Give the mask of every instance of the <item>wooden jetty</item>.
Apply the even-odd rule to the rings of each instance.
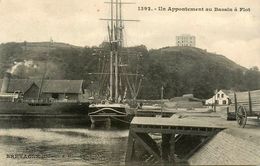
[[[166,117],[170,117],[176,112],[164,110],[148,109],[138,109],[135,114],[135,116],[142,117],[155,117],[159,116]]]
[[[142,117],[157,117],[159,116],[164,117],[168,117],[168,118],[175,114],[186,112],[189,113],[201,113],[209,110],[207,109],[209,108],[198,108],[189,110],[184,108],[170,108],[162,107],[164,108],[156,109],[148,109],[144,108],[138,109],[135,111],[135,116]]]
[[[126,157],[126,164],[130,164],[134,161],[135,151],[135,145],[137,142],[139,146],[140,145],[158,162],[174,163],[176,158],[175,157],[175,145],[178,141],[180,137],[184,135],[199,136],[203,137],[202,141],[187,154],[185,158],[189,158],[194,152],[202,146],[216,134],[220,131],[231,126],[228,121],[222,120],[218,115],[197,114],[196,116],[192,115],[186,115],[185,114],[186,118],[181,118],[177,116],[173,116],[172,118],[154,117],[134,117],[130,125],[127,150]],[[157,134],[161,135],[161,148],[152,137],[151,134]]]

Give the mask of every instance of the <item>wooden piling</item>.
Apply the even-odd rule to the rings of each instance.
[[[111,127],[111,120],[108,116],[108,118],[106,118],[105,123],[105,127],[106,129],[110,129]]]
[[[154,156],[157,160],[161,160],[160,153],[160,151],[158,147],[157,146],[156,142],[146,133],[138,133],[132,132],[132,135],[136,141],[142,145],[145,150]]]
[[[163,161],[169,161],[170,151],[171,151],[170,147],[171,149],[170,144],[171,134],[162,134],[161,151],[161,157]]]
[[[170,161],[175,162],[175,144],[176,140],[175,137],[175,133],[173,133],[172,135],[171,133],[170,146],[170,157],[169,155]]]
[[[126,163],[133,161],[134,151],[135,153],[134,145],[136,141],[154,158],[155,162],[162,162],[167,165],[168,164],[172,165],[176,162],[175,155],[175,142],[183,135],[212,136],[226,128],[220,125],[216,125],[208,124],[204,126],[201,125],[202,122],[200,121],[193,122],[193,124],[186,125],[186,122],[182,123],[174,121],[168,118],[156,118],[148,117],[150,118],[142,117],[135,117],[132,121],[130,126],[128,142],[126,157]],[[153,133],[160,133],[162,142],[161,143],[161,148],[159,148],[156,142],[152,138],[149,134]],[[194,148],[194,152],[203,145],[203,143]],[[176,138],[175,137],[176,135],[180,135]]]
[[[127,149],[126,155],[126,159],[125,159],[127,163],[131,161],[133,159],[135,148],[134,150],[135,143],[132,133],[131,129],[129,132],[128,140]]]
[[[175,154],[174,155],[175,151],[175,134],[162,134],[162,138],[161,147],[162,151],[161,152],[161,156],[163,161],[166,161],[171,163],[175,161],[175,156],[174,158]]]

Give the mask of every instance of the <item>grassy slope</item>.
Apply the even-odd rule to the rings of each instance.
[[[152,50],[150,51],[150,55],[152,59],[160,59],[161,63],[165,64],[168,68],[170,71],[172,68],[176,68],[181,71],[187,71],[191,70],[194,66],[200,66],[200,67],[209,69],[211,67],[209,66],[218,65],[219,67],[223,67],[231,70],[242,69],[240,70],[245,70],[247,69],[239,65],[225,57],[225,56],[208,52],[199,48],[189,47],[166,47],[158,50]]]

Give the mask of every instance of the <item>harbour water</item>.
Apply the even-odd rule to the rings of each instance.
[[[0,165],[74,165],[125,165],[125,154],[127,145],[128,129],[112,129],[108,130],[104,129],[90,129],[89,125],[74,128],[68,127],[48,127],[48,128],[41,126],[34,125],[34,128],[23,127],[21,128],[17,126],[22,126],[27,123],[24,121],[18,124],[7,127],[1,127],[0,132]]]

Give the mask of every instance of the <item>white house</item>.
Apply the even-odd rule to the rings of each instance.
[[[213,97],[207,100],[206,100],[205,104],[207,105],[211,105],[215,103],[215,104],[220,105],[226,105],[230,104],[230,97],[227,95],[231,93],[231,91],[227,90],[219,90]]]

